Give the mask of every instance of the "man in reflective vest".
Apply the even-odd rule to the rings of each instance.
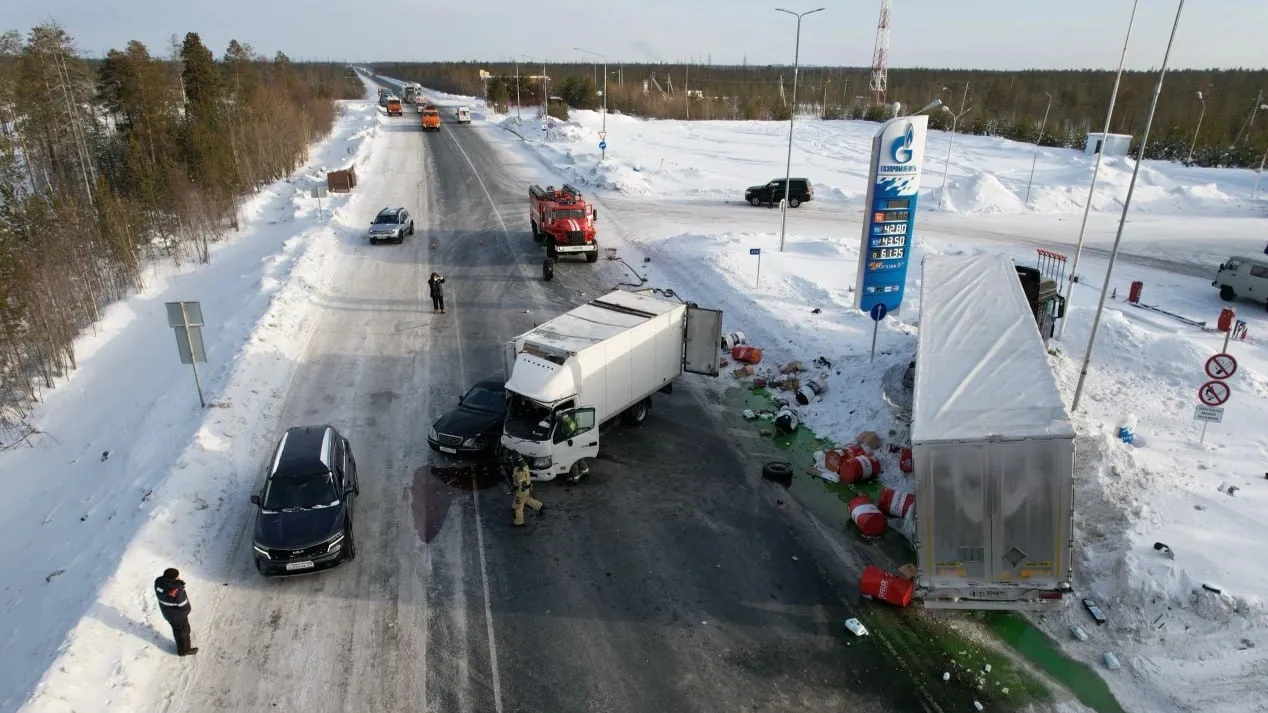
[[[518,455],[513,473],[514,500],[513,511],[513,525],[522,527],[525,523],[524,516],[524,510],[525,504],[540,515],[544,514],[544,504],[533,497],[531,473],[525,460],[522,455]]]
[[[187,617],[192,609],[185,590],[185,583],[180,578],[179,570],[168,567],[160,577],[156,578],[154,585],[161,613],[171,626],[176,643],[178,656],[196,655],[199,649],[191,645],[191,628]]]

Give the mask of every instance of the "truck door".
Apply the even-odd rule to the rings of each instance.
[[[688,373],[712,376],[719,376],[719,363],[718,354],[721,342],[722,322],[722,311],[688,305],[686,312],[685,336],[683,350],[683,370]]]
[[[503,348],[503,358],[505,374],[506,379],[509,380],[511,376],[516,357],[515,341],[511,340],[504,343]]]
[[[562,412],[557,419],[553,436],[552,456],[556,473],[561,471],[566,472],[578,461],[587,458],[596,458],[599,448],[599,432],[596,419],[596,409],[592,407],[581,407]],[[571,429],[565,427],[570,419],[573,425]]]

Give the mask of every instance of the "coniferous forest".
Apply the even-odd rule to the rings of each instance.
[[[294,64],[282,53],[266,59],[235,40],[219,58],[195,33],[172,37],[168,47],[149,48],[135,40],[97,60],[81,56],[67,32],[52,22],[23,34],[13,31],[0,35],[0,449],[21,441],[26,429],[24,417],[43,389],[75,367],[74,337],[98,321],[103,307],[142,287],[142,267],[147,260],[209,261],[211,244],[237,229],[237,207],[252,191],[286,176],[306,160],[310,143],[329,133],[337,113],[336,99],[363,97],[363,84],[348,67],[334,64]]]
[[[1051,97],[1042,139],[1044,145],[1083,149],[1088,131],[1102,131],[1116,73],[1102,70],[1035,70],[1018,72],[906,68],[889,70],[886,103],[900,102],[906,111],[914,111],[938,97],[956,113],[970,109],[956,125],[957,132],[1004,137],[1034,143]],[[1268,111],[1256,108],[1268,102],[1268,70],[1169,70],[1161,93],[1146,158],[1186,161],[1192,146],[1192,163],[1203,166],[1257,168],[1268,148]],[[787,119],[793,107],[791,66],[715,66],[659,64],[607,64],[608,110],[647,117],[701,120]],[[890,106],[873,106],[868,88],[870,68],[801,67],[795,104],[798,112],[828,119],[887,119],[893,114]],[[467,62],[463,63],[383,63],[372,66],[376,73],[419,83],[442,91],[483,97],[503,108],[516,101],[516,64]],[[598,109],[602,104],[603,64],[546,64],[547,90],[563,104],[577,108]],[[1110,132],[1135,135],[1132,154],[1136,156],[1157,77],[1156,72],[1124,72]],[[520,62],[520,102],[527,107],[540,106],[542,63]],[[930,113],[930,128],[950,130],[952,115],[941,111]],[[481,69],[494,76],[482,81]]]

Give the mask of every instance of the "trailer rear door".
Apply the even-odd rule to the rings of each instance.
[[[688,373],[712,376],[719,376],[719,364],[718,353],[720,348],[722,325],[722,311],[688,305],[686,311],[685,337],[683,351],[683,370]]]

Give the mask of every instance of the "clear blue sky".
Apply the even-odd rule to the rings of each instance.
[[[240,40],[269,55],[280,49],[296,59],[373,60],[493,60],[502,55],[534,54],[558,61],[590,59],[571,48],[578,45],[608,55],[610,62],[685,61],[724,63],[791,64],[795,19],[772,10],[776,5],[799,11],[825,5],[829,8],[803,22],[801,57],[804,64],[870,66],[880,0],[700,0],[175,0],[3,0],[0,28],[25,30],[51,17],[67,28],[83,51],[96,55],[136,38],[162,53],[169,35],[197,31],[218,56],[231,38]],[[1133,0],[894,0],[890,67],[921,66],[994,69],[1116,67]],[[1268,63],[1268,0],[1188,0],[1173,54],[1172,67],[1267,67]],[[1128,57],[1129,68],[1144,69],[1160,65],[1178,0],[1141,0]]]

